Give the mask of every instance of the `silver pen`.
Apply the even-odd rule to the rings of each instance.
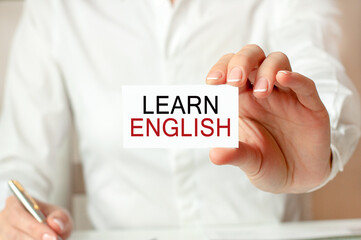
[[[23,187],[18,181],[14,180],[9,180],[8,184],[13,193],[27,210],[38,222],[46,224],[46,218],[42,212],[39,206],[33,198],[27,193]],[[62,238],[58,236],[57,240],[62,240]]]

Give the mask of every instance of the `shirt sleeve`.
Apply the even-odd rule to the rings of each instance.
[[[347,76],[344,68],[339,60],[338,46],[341,35],[340,28],[336,20],[336,16],[340,15],[336,2],[332,0],[283,0],[281,4],[275,4],[275,18],[270,23],[269,32],[270,44],[269,49],[272,51],[282,51],[289,57],[293,70],[302,74],[314,80],[321,99],[329,113],[331,130],[332,169],[329,177],[319,186],[311,190],[312,191],[321,187],[334,178],[338,172],[342,170],[356,148],[360,135],[360,109],[359,96],[355,87]]]
[[[53,189],[57,184],[57,176],[67,157],[69,152],[70,131],[71,121],[69,106],[64,84],[54,56],[53,45],[53,35],[52,31],[53,13],[51,9],[51,1],[30,0],[25,3],[23,15],[18,27],[12,47],[5,86],[3,107],[0,118],[0,209],[2,209],[6,199],[10,193],[7,183],[9,179],[15,179],[21,182],[30,194],[43,201],[50,201],[54,193]]]

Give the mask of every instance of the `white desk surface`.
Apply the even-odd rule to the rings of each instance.
[[[325,238],[338,239],[361,239],[361,219],[354,219],[352,220],[311,221],[307,222],[291,223],[242,227],[213,228],[205,229],[194,228],[190,229],[164,229],[142,230],[100,231],[82,231],[74,232],[70,240],[118,240],[204,240],[230,240],[253,239],[278,239],[276,240],[285,239],[289,240],[294,239],[321,239]],[[342,236],[342,238],[333,238]]]

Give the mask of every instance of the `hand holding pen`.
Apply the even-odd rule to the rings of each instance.
[[[34,200],[17,181],[9,181],[9,186],[14,193],[15,196],[11,196],[7,199],[5,207],[0,213],[0,240],[20,239],[29,240],[48,240],[67,239],[70,235],[72,228],[72,224],[70,216],[66,211],[59,207]]]

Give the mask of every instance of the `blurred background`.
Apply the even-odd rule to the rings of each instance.
[[[328,219],[357,218],[361,218],[361,145],[360,143],[352,158],[345,168],[344,172],[340,173],[335,179],[322,189],[308,195],[312,210],[312,214],[310,218],[315,220]],[[349,76],[353,81],[359,92],[361,93],[361,0],[338,0],[342,14],[338,17],[343,30],[343,37],[341,46],[341,59],[345,66]],[[0,107],[1,109],[3,87],[10,45],[22,10],[23,1],[19,0],[0,0]],[[77,229],[86,229],[90,226],[86,219],[85,209],[84,204],[86,200],[79,159],[75,153],[73,159],[73,173],[71,177],[72,185],[72,196],[71,201],[67,206],[71,211],[75,219],[75,225]]]

